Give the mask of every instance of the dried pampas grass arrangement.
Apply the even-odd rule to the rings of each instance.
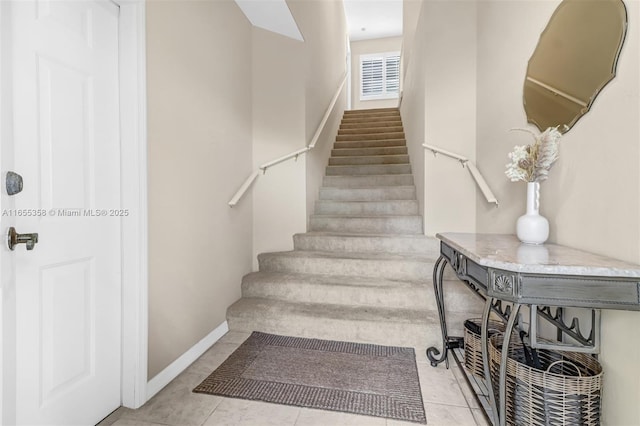
[[[511,162],[507,164],[505,174],[513,182],[519,181],[532,182],[541,182],[547,179],[549,171],[559,156],[559,141],[562,134],[557,127],[549,127],[540,136],[527,129],[510,129],[528,132],[533,136],[535,142],[530,145],[515,146],[514,151],[508,154],[508,156]]]

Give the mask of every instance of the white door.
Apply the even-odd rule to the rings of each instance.
[[[3,263],[14,271],[13,283],[15,294],[15,361],[6,356],[4,362],[15,362],[15,419],[17,424],[95,424],[121,404],[121,217],[128,212],[120,210],[120,146],[118,64],[118,7],[107,0],[94,1],[16,0],[5,6],[2,38],[10,45],[8,64],[4,70],[9,82],[11,112],[4,111],[4,124],[10,124],[10,141],[3,140],[2,155],[13,155],[12,169],[24,178],[24,191],[10,197],[2,187],[4,206],[1,231],[13,225],[19,233],[39,233],[39,242],[29,252],[22,243],[13,251],[0,247]],[[11,398],[5,386],[3,398],[5,411]],[[12,339],[4,339],[5,348]]]

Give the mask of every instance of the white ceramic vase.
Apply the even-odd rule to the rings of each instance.
[[[527,182],[527,205],[526,214],[518,218],[517,223],[517,236],[523,243],[530,244],[542,244],[548,239],[549,233],[549,223],[547,219],[539,214],[539,207],[540,185],[538,182]]]

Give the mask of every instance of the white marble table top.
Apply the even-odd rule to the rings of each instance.
[[[480,265],[514,272],[565,275],[640,278],[640,265],[619,260],[556,244],[530,245],[521,243],[515,235],[497,234],[453,233],[439,233],[436,237],[468,258]]]

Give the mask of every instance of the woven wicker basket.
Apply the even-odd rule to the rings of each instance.
[[[479,318],[465,320],[464,333],[464,349],[465,353],[464,360],[464,365],[468,372],[480,378],[484,378],[484,374],[481,344],[481,338],[480,334],[470,329],[467,322],[474,324],[476,329],[481,329],[481,324],[482,320]],[[498,321],[490,320],[489,323],[489,337],[497,332],[502,333],[505,329],[504,323]]]
[[[581,353],[547,350],[536,350],[543,369],[536,369],[526,365],[523,345],[518,338],[512,338],[509,347],[509,356],[507,364],[506,392],[507,390],[506,423],[512,425],[600,425],[602,377],[603,373],[601,366],[593,356]],[[500,357],[503,339],[503,335],[495,335],[490,338],[489,351],[492,381],[497,395],[497,386],[500,364]]]

